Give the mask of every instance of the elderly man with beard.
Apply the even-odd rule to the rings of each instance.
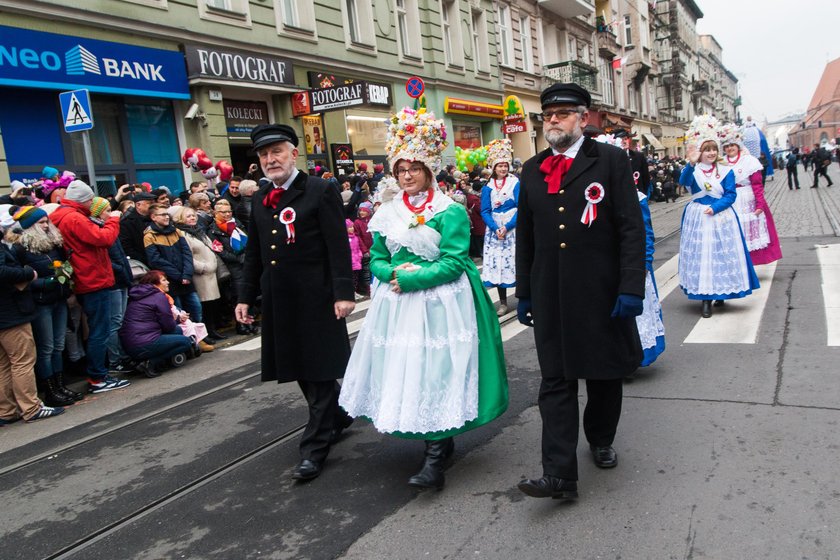
[[[645,284],[645,229],[628,157],[621,149],[584,137],[582,131],[589,119],[590,93],[575,83],[556,83],[541,93],[544,136],[551,147],[525,162],[521,177],[516,246],[516,291],[519,321],[534,328],[536,348],[542,376],[538,399],[542,422],[542,478],[522,480],[517,487],[528,496],[561,499],[577,499],[577,448],[579,432],[578,379],[586,379],[587,403],[583,415],[584,432],[597,468],[616,467],[618,458],[612,446],[622,406],[622,379],[632,373],[641,361],[642,351],[634,317],[642,313]]]
[[[246,324],[254,322],[250,309],[262,293],[262,332],[261,365],[263,381],[298,382],[309,406],[309,421],[300,441],[300,462],[291,477],[303,481],[313,479],[320,474],[331,445],[353,420],[338,407],[339,384],[335,381],[343,376],[351,353],[345,319],[355,307],[350,251],[340,196],[326,181],[295,169],[299,139],[293,128],[279,123],[257,126],[250,135],[266,179],[253,197],[244,265],[243,284],[235,311],[237,321]]]

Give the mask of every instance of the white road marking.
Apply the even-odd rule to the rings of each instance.
[[[514,321],[504,326],[501,330],[501,338],[503,342],[507,341],[529,328],[522,324],[517,321]]]
[[[817,253],[820,264],[822,283],[822,289],[826,320],[828,346],[840,346],[840,244],[820,245],[816,246]]]
[[[679,253],[654,270],[654,274],[656,281],[660,302],[664,300],[673,290],[679,286],[678,265]]]
[[[747,297],[733,300],[726,300],[724,308],[713,308],[713,316],[709,318],[700,318],[685,340],[685,343],[753,344],[757,342],[757,337],[762,315],[766,305],[772,284],[776,263],[766,265],[756,266],[755,270],[760,282],[760,288]],[[697,304],[696,311],[700,310],[700,302],[691,302]]]

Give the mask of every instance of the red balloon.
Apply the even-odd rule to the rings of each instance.
[[[214,180],[218,175],[218,171],[215,167],[211,165],[210,167],[201,170],[201,173],[204,178],[208,180]]]
[[[215,166],[219,173],[219,178],[223,181],[229,181],[233,174],[234,170],[232,165],[225,160],[221,160],[216,162]]]
[[[213,166],[211,159],[202,151],[201,155],[198,156],[196,166],[198,170],[205,170]]]
[[[184,153],[182,160],[186,167],[190,167],[194,172],[198,172],[202,168],[199,162],[204,157],[209,163],[209,159],[204,151],[200,148],[188,148]],[[211,161],[208,166],[212,165]]]

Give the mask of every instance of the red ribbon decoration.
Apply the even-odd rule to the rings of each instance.
[[[266,208],[276,209],[280,199],[282,195],[285,191],[281,188],[273,188],[264,198],[263,203]]]
[[[548,186],[548,194],[556,194],[559,192],[563,178],[573,163],[573,159],[562,154],[558,154],[545,159],[540,166],[540,171],[545,174],[545,181]]]
[[[293,208],[287,207],[281,211],[279,218],[280,223],[284,225],[286,229],[287,235],[286,243],[288,244],[295,243],[295,231],[294,222],[296,218],[296,213]]]

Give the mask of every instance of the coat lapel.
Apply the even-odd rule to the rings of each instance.
[[[585,138],[583,143],[568,172],[562,181],[564,185],[568,185],[590,167],[596,163],[597,159],[597,149],[596,142],[589,138]]]

